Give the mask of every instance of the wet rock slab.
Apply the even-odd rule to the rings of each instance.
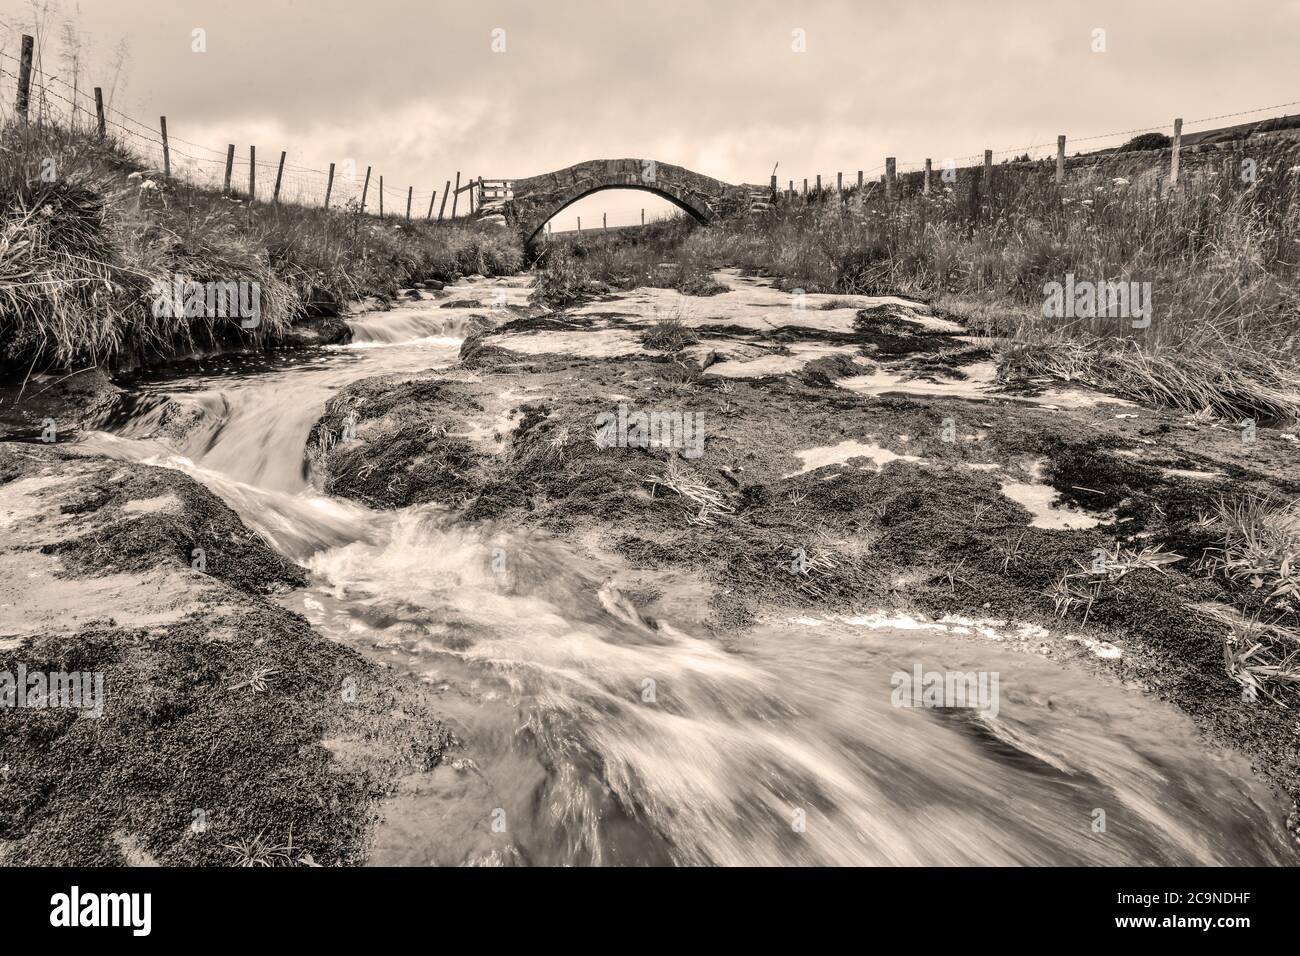
[[[80,455],[56,446],[0,442],[0,673],[96,675],[103,692],[72,701],[84,706],[0,707],[0,860],[7,865],[237,864],[298,865],[359,862],[365,855],[373,798],[395,787],[401,775],[434,767],[448,739],[423,688],[393,678],[349,649],[324,639],[268,596],[302,583],[304,573],[246,528],[220,500],[179,472]]]
[[[642,289],[563,313],[507,321],[466,341],[460,367],[399,382],[360,383],[332,405],[320,429],[337,432],[349,407],[363,416],[355,448],[318,459],[323,479],[337,492],[388,507],[438,500],[464,520],[539,529],[650,570],[673,568],[699,576],[709,586],[710,626],[728,641],[777,609],[810,616],[908,608],[931,616],[995,617],[1044,628],[1053,636],[1039,653],[1084,663],[1174,702],[1195,719],[1206,736],[1247,753],[1261,773],[1293,795],[1300,793],[1300,766],[1287,709],[1247,702],[1222,665],[1223,624],[1198,610],[1216,602],[1258,611],[1259,596],[1198,571],[1193,562],[1215,542],[1202,526],[1228,482],[1237,493],[1300,495],[1294,443],[1269,428],[1247,449],[1232,428],[1066,386],[1009,389],[996,375],[990,346],[914,302],[830,296],[797,299],[760,281],[731,274],[720,277],[733,291],[699,301],[661,289]],[[1152,545],[1186,560],[1131,573],[1083,610],[1053,599],[1062,578],[1117,545],[1136,551]],[[592,438],[599,419],[622,409],[701,416],[702,455],[668,441],[603,445]],[[700,340],[673,352],[646,348],[644,333],[668,318],[694,330]],[[417,431],[427,433],[394,460],[390,449]],[[808,568],[792,575],[790,555],[802,551]],[[363,412],[360,397],[374,409],[403,406],[401,414]]]

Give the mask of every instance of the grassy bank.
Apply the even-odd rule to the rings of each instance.
[[[878,184],[809,202],[782,203],[770,217],[733,219],[708,229],[692,229],[686,221],[648,231],[644,238],[580,239],[566,244],[588,274],[625,289],[631,277],[651,275],[661,261],[678,262],[681,275],[697,275],[724,265],[777,277],[784,289],[851,294],[900,294],[929,301],[1003,340],[999,358],[1004,376],[1048,375],[1079,380],[1156,403],[1235,418],[1293,420],[1300,412],[1300,155],[1294,144],[1274,142],[1186,171],[1176,192],[1166,191],[1167,168],[1160,152],[1128,154],[1123,174],[1073,169],[1061,188],[1046,163],[995,167],[991,185],[981,182],[982,170],[962,170],[951,184],[936,171],[929,196],[909,181],[890,202]],[[1153,311],[1148,327],[1136,328],[1122,317],[1044,319],[1045,284],[1065,281],[1068,274],[1083,282],[1150,282]],[[1250,177],[1242,173],[1241,156],[1254,163]]]
[[[552,308],[563,308],[593,293],[642,287],[672,288],[684,294],[708,296],[725,290],[711,276],[718,263],[717,257],[695,249],[689,241],[696,224],[683,216],[651,224],[639,230],[626,230],[614,233],[570,233],[548,239],[537,262],[534,301]]]
[[[306,318],[335,315],[349,303],[370,295],[390,296],[401,286],[432,279],[446,281],[467,274],[507,274],[522,268],[524,254],[515,236],[498,228],[374,218],[352,207],[328,212],[294,205],[251,204],[210,190],[164,179],[118,143],[56,126],[7,124],[0,132],[0,373],[147,364],[198,348],[275,344]],[[201,283],[258,283],[261,321],[255,328],[243,329],[237,319],[208,315],[177,315],[155,308],[159,288],[173,287],[178,278]]]

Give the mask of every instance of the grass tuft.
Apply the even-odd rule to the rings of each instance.
[[[699,335],[677,316],[668,316],[659,320],[641,335],[641,342],[646,348],[666,352],[677,352],[688,346],[699,343]]]
[[[1300,500],[1285,503],[1249,494],[1231,502],[1220,500],[1215,514],[1209,517],[1209,523],[1222,534],[1222,545],[1208,552],[1205,562],[1206,569],[1239,585],[1246,585],[1262,594],[1267,605],[1294,614],[1300,614]]]

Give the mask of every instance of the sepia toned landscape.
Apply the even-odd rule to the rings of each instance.
[[[853,4],[720,4],[669,54],[664,26],[623,11],[455,8],[434,59],[336,75],[307,50],[350,39],[347,19],[286,1],[182,11],[138,0],[118,5],[7,4],[0,43],[0,860],[6,867],[703,866],[1291,867],[1300,849],[1300,91],[1283,87],[1282,50],[1300,23],[1295,6],[1268,7],[1199,61],[1207,78],[1256,68],[1253,80],[1193,83],[1178,52],[1216,28],[1213,11],[1187,10],[1176,28],[1152,12],[1077,4],[948,11],[952,25],[891,24],[954,72],[944,81],[853,59],[873,21]],[[394,18],[439,15],[396,0],[379,5]],[[284,47],[280,73],[261,61],[268,44]]]

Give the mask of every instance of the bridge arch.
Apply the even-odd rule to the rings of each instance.
[[[609,189],[637,189],[660,196],[700,222],[707,223],[716,219],[729,204],[743,202],[747,196],[747,190],[675,165],[642,159],[591,160],[547,174],[504,182],[504,197],[498,202],[486,202],[479,211],[479,215],[503,214],[518,230],[525,242],[531,242],[549,219],[571,204],[588,195]]]
[[[639,184],[621,184],[595,185],[575,189],[534,212],[527,221],[518,221],[519,231],[525,242],[531,242],[550,219],[557,215],[569,206],[588,196],[599,192],[618,189],[643,191],[665,199],[700,223],[709,223],[717,216],[708,206],[694,201],[692,197],[672,188]]]

